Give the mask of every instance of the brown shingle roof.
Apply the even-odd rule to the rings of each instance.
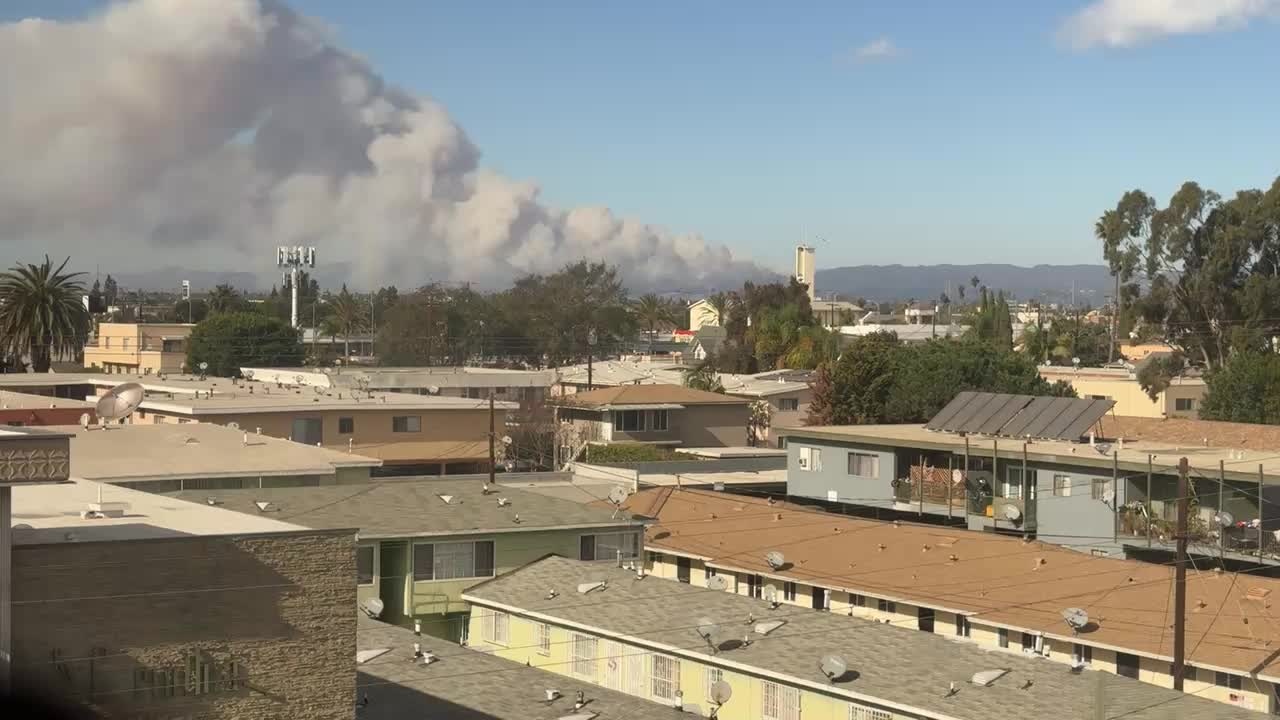
[[[663,404],[694,405],[717,404],[746,404],[750,401],[745,398],[693,389],[678,385],[664,384],[647,384],[643,385],[623,385],[582,392],[558,399],[560,404],[582,407],[594,407]]]
[[[1173,656],[1173,567],[1162,565],[1100,557],[1040,542],[930,525],[883,522],[836,515],[790,503],[709,491],[664,489],[641,491],[625,505],[658,520],[646,529],[646,548],[693,555],[717,566],[782,577],[821,586],[969,614],[984,621],[1064,638],[1072,637],[1060,614],[1067,607],[1085,608],[1098,627],[1080,635],[1082,641],[1168,658]],[[1271,607],[1280,595],[1280,580],[1245,574],[1191,571],[1188,578],[1187,648],[1189,661],[1198,666],[1257,673],[1280,680],[1280,609]],[[790,567],[773,572],[763,557],[770,550],[782,550]]]
[[[1107,416],[1102,422],[1103,435],[1108,438],[1123,438],[1127,440],[1143,440],[1168,443],[1181,446],[1204,446],[1213,447],[1261,450],[1280,450],[1280,426],[1174,418],[1155,418],[1120,416]]]

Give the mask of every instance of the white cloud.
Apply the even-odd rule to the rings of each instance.
[[[1096,0],[1067,20],[1060,31],[1061,38],[1071,46],[1082,49],[1100,46],[1113,47],[1131,47],[1163,36],[1214,32],[1237,29],[1251,21],[1280,13],[1280,0]]]
[[[902,55],[901,49],[896,46],[892,40],[887,37],[880,37],[867,44],[857,48],[852,52],[851,57],[855,62],[867,62],[892,58]]]

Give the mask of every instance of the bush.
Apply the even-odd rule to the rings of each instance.
[[[589,446],[586,455],[588,463],[616,463],[649,462],[677,460],[696,460],[696,457],[678,454],[672,450],[664,447],[638,443],[620,443],[600,446],[594,445]]]

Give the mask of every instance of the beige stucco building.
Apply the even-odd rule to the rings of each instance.
[[[747,445],[750,399],[698,390],[676,385],[652,384],[620,386],[581,392],[556,400],[560,422],[569,425],[575,443],[637,443],[683,447],[739,447]]]
[[[1060,380],[1068,382],[1081,398],[1115,400],[1114,414],[1121,416],[1144,417],[1173,417],[1197,419],[1201,402],[1206,392],[1206,384],[1201,377],[1182,377],[1173,379],[1168,387],[1152,400],[1142,388],[1133,371],[1123,368],[1080,368],[1043,366],[1039,369],[1041,377],[1052,383]]]
[[[84,365],[89,368],[96,368],[108,373],[127,373],[154,374],[160,372],[180,372],[186,360],[187,339],[195,325],[183,323],[149,324],[127,323],[101,323],[98,327],[96,336],[87,343],[84,350]]]

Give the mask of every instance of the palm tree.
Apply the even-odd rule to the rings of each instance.
[[[241,297],[234,287],[228,284],[218,284],[206,299],[206,304],[209,314],[232,312],[241,308]]]
[[[702,314],[705,322],[709,323],[709,318],[714,318],[714,324],[723,327],[726,323],[727,319],[727,315],[732,303],[732,294],[724,292],[716,292],[705,299],[706,306],[702,310]]]
[[[637,321],[649,334],[649,349],[652,350],[652,344],[659,326],[676,323],[676,317],[671,303],[650,292],[642,296],[632,304],[632,311]]]
[[[54,356],[72,355],[83,347],[90,319],[82,299],[85,294],[85,286],[78,278],[85,273],[64,273],[69,257],[55,268],[46,255],[43,264],[18,264],[0,276],[0,329],[4,350],[19,360],[26,354],[34,372],[48,372]]]
[[[366,312],[365,303],[350,294],[344,283],[339,294],[328,302],[329,311],[322,323],[323,330],[332,337],[342,336],[344,340],[344,358],[350,358],[350,336],[361,331],[366,325]]]

